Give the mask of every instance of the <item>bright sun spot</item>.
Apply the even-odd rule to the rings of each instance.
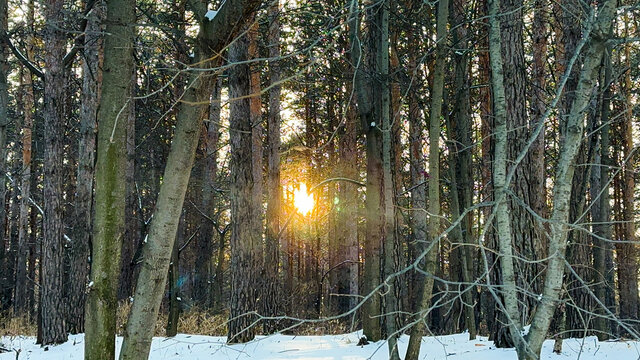
[[[305,183],[300,183],[299,189],[294,191],[294,204],[300,214],[306,215],[313,209],[314,205],[314,201],[313,196],[307,193],[307,188]]]

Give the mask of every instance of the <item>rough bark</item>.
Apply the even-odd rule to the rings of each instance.
[[[470,59],[466,51],[456,51],[453,56],[455,68],[454,83],[454,101],[452,115],[450,119],[451,124],[446,128],[455,135],[451,137],[451,148],[454,149],[452,166],[452,219],[457,219],[463,209],[471,208],[473,195],[472,172],[472,122],[470,112],[469,76],[468,72]],[[468,285],[473,279],[474,253],[472,229],[473,225],[472,213],[468,213],[461,222],[459,239],[461,246],[458,253],[461,261],[461,280]],[[468,30],[466,24],[466,0],[453,1],[452,22],[456,29],[453,33],[453,42],[457,48],[465,49],[469,46],[468,39]],[[474,287],[466,290],[462,296],[464,303],[465,324],[471,340],[476,339],[476,326],[474,306]],[[457,214],[453,210],[457,206]]]
[[[6,179],[5,180],[6,152],[6,139],[7,125],[9,121],[7,112],[8,108],[8,85],[7,78],[9,70],[8,55],[8,50],[4,43],[0,52],[0,172],[0,268],[0,310],[4,311],[10,307],[11,299],[10,285],[12,276],[8,271],[9,267],[7,263],[7,258],[5,240],[5,221],[6,216],[5,205]],[[5,33],[8,29],[8,2],[5,0],[0,0],[0,32]]]
[[[620,300],[620,318],[626,320],[637,320],[640,301],[638,291],[638,250],[635,221],[635,211],[634,207],[635,199],[635,172],[634,167],[637,157],[634,153],[633,122],[633,108],[631,75],[628,70],[622,80],[622,94],[624,98],[622,110],[624,119],[620,125],[622,148],[626,161],[623,165],[622,208],[622,218],[623,224],[622,238],[624,242],[616,243],[616,251],[618,263],[619,294]],[[627,67],[631,66],[630,54],[630,45],[626,44],[624,48],[624,62]],[[625,24],[625,35],[629,36],[629,26],[627,17]]]
[[[41,300],[41,320],[39,324],[42,330],[42,345],[60,343],[67,340],[64,316],[65,308],[63,297],[63,261],[64,247],[62,213],[62,170],[63,152],[62,145],[65,120],[63,119],[64,89],[64,68],[63,59],[65,52],[66,39],[62,0],[50,0],[45,3],[44,58],[47,69],[44,74],[44,131],[45,135],[44,158],[44,208],[42,258],[42,279],[40,296]]]
[[[426,188],[423,132],[425,127],[423,114],[419,104],[418,91],[409,91],[408,103],[410,164],[411,192],[411,217],[412,239],[408,246],[411,260],[416,259],[426,249],[427,241],[427,221]],[[412,305],[411,312],[418,311],[419,298],[424,280],[424,276],[417,271],[413,271],[411,278],[411,283],[409,287],[410,304]],[[415,82],[421,77],[417,63],[416,52],[410,52],[409,57],[409,74]],[[410,40],[413,45],[417,44],[417,40],[414,35]],[[424,259],[419,265],[424,268]]]
[[[93,189],[94,181],[97,121],[98,106],[100,101],[100,89],[102,78],[102,68],[101,59],[102,45],[101,24],[104,19],[104,11],[102,2],[94,3],[92,9],[87,15],[87,25],[84,46],[83,63],[82,106],[80,112],[80,129],[78,149],[78,162],[76,182],[74,215],[76,223],[73,233],[73,243],[71,249],[71,258],[73,270],[69,275],[70,283],[70,292],[67,317],[68,323],[68,330],[72,333],[84,332],[84,313],[86,297],[86,290],[89,274],[89,246],[91,242]]]
[[[517,287],[516,283],[512,243],[512,227],[507,198],[507,169],[508,157],[507,106],[504,62],[502,52],[502,31],[499,17],[500,9],[500,0],[489,0],[488,7],[490,28],[489,33],[489,47],[491,71],[491,81],[493,100],[494,124],[495,138],[493,167],[494,197],[496,203],[493,210],[495,215],[497,240],[500,258],[500,267],[502,278],[502,286],[501,291],[507,324],[513,342],[519,355],[526,352],[526,347],[520,332],[522,327],[518,307]]]
[[[595,223],[592,230],[594,234],[592,242],[594,248],[593,255],[594,268],[592,280],[595,284],[594,292],[597,298],[615,314],[615,307],[608,304],[608,294],[614,286],[607,275],[613,271],[606,266],[606,258],[611,256],[611,245],[604,239],[611,239],[610,210],[609,182],[610,178],[608,168],[610,162],[609,157],[610,106],[612,93],[611,88],[611,82],[612,72],[610,55],[611,51],[607,50],[603,58],[603,75],[601,86],[604,90],[601,99],[600,122],[600,136],[599,151],[596,155],[595,164],[599,164],[600,168],[592,169],[590,189],[593,203],[591,213],[592,219]],[[595,319],[594,327],[599,340],[607,340],[610,330],[606,320],[602,316]],[[604,315],[604,309],[599,308],[596,313]]]
[[[378,292],[373,290],[380,284],[381,256],[382,241],[384,237],[384,213],[379,210],[384,209],[383,196],[382,136],[380,129],[380,116],[374,109],[372,89],[373,83],[370,60],[374,53],[372,35],[368,34],[367,39],[361,38],[359,28],[359,12],[357,1],[351,7],[352,17],[350,27],[352,42],[351,54],[355,68],[355,91],[357,95],[358,110],[366,138],[367,173],[365,210],[366,228],[365,240],[363,245],[365,262],[361,290],[361,295],[370,297],[362,307],[363,334],[370,340],[376,341],[381,339],[382,335],[381,319],[379,316],[381,312],[381,299]],[[381,10],[382,1],[378,3],[364,2],[367,9],[367,20]],[[361,49],[362,43],[366,44],[364,54]]]
[[[209,121],[206,125],[206,155],[202,183],[203,188],[202,203],[202,210],[208,218],[203,220],[202,227],[197,237],[196,248],[198,249],[196,265],[195,298],[203,304],[216,308],[221,300],[214,292],[215,283],[219,280],[214,274],[214,230],[218,223],[214,219],[217,205],[215,193],[216,193],[218,166],[218,151],[220,136],[219,126],[221,105],[220,101],[222,84],[221,79],[217,79],[211,94],[211,104],[209,110]]]
[[[281,120],[280,105],[281,87],[279,83],[281,78],[280,63],[278,59],[280,55],[280,23],[279,18],[280,6],[278,0],[268,8],[269,30],[267,39],[269,50],[269,77],[270,84],[269,95],[267,141],[267,199],[264,266],[265,272],[262,298],[263,302],[262,311],[265,316],[274,316],[278,314],[279,294],[280,287],[278,274],[280,246],[279,236],[280,230],[280,219],[282,199],[282,189],[280,177],[280,124]],[[264,332],[268,334],[277,330],[272,322],[264,322]]]
[[[260,273],[259,266],[262,255],[261,248],[261,231],[255,218],[260,218],[260,205],[257,201],[255,188],[260,180],[256,175],[254,165],[255,155],[252,107],[250,96],[252,92],[252,71],[247,63],[233,65],[230,71],[229,86],[230,102],[230,136],[231,158],[230,162],[231,182],[230,190],[231,208],[231,291],[230,316],[228,324],[228,342],[233,343],[250,341],[255,337],[256,328],[251,326],[256,319],[252,312],[256,310],[258,293],[256,273]],[[229,63],[243,62],[250,58],[250,35],[244,35],[229,47]]]
[[[22,130],[22,175],[20,179],[21,184],[20,207],[18,230],[18,253],[16,265],[15,297],[14,308],[15,315],[23,315],[29,310],[28,296],[27,296],[29,285],[27,281],[27,259],[29,251],[27,237],[28,237],[29,203],[31,184],[32,136],[34,109],[34,96],[32,76],[31,71],[26,68],[22,70],[22,85],[23,112],[24,116]],[[34,61],[34,43],[33,28],[35,11],[33,1],[29,1],[27,5],[27,27],[28,31],[26,41],[26,55],[29,61]]]

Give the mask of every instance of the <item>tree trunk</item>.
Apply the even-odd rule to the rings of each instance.
[[[155,322],[166,283],[166,278],[180,213],[182,208],[199,138],[199,133],[213,87],[213,79],[203,79],[197,74],[193,74],[190,81],[192,85],[185,93],[177,115],[177,123],[158,199],[147,242],[143,250],[143,263],[137,283],[134,301],[127,326],[120,356],[120,360],[136,360],[148,357]],[[197,39],[198,43],[196,61],[208,59],[222,50],[245,23],[248,15],[260,4],[260,0],[232,0],[224,3],[211,21],[205,18],[206,8],[199,7],[192,10],[196,14],[202,14],[199,19],[200,29]],[[213,61],[203,61],[200,66],[207,68],[213,67],[219,61],[216,57]],[[198,2],[189,4],[197,7]]]
[[[85,359],[115,359],[115,341],[118,281],[120,268],[120,255],[125,228],[127,125],[127,115],[122,115],[123,109],[127,110],[128,102],[135,101],[131,98],[132,74],[134,69],[133,48],[135,13],[135,2],[130,0],[110,0],[107,5],[106,21],[107,25],[104,43],[104,54],[103,77],[98,118],[97,160],[95,170],[95,212],[91,253],[91,279],[87,301],[86,312]]]
[[[427,274],[434,275],[437,269],[437,250],[439,246],[440,228],[440,151],[439,144],[444,88],[445,67],[447,60],[447,50],[448,36],[447,25],[449,21],[449,0],[439,0],[437,14],[436,37],[436,62],[434,71],[429,123],[429,167],[428,190],[429,214],[427,232],[428,245],[419,257],[425,257],[425,265],[424,270]],[[416,322],[412,329],[405,359],[410,360],[418,359],[420,351],[420,346],[425,328],[425,318],[428,313],[427,311],[431,303],[434,280],[432,276],[426,275],[420,298],[418,312],[415,320]]]
[[[622,164],[623,168],[622,207],[623,235],[621,243],[616,243],[618,264],[618,273],[620,297],[620,319],[625,320],[638,320],[638,307],[640,302],[638,292],[638,250],[635,221],[635,210],[634,206],[635,194],[635,166],[637,157],[634,153],[633,125],[634,117],[632,111],[633,107],[631,74],[627,71],[622,79],[622,90],[624,98],[622,111],[624,111],[623,120],[620,126],[622,146],[626,163]],[[631,44],[624,44],[624,62],[626,67],[631,66],[630,53]],[[625,22],[625,36],[629,36],[628,17]]]
[[[614,287],[614,283],[609,281],[607,274],[612,272],[606,265],[606,258],[611,256],[611,244],[605,239],[611,239],[610,208],[609,184],[610,178],[608,168],[610,163],[609,156],[610,106],[612,93],[611,88],[611,49],[604,53],[603,66],[604,75],[600,86],[604,89],[601,101],[600,124],[600,142],[599,151],[594,162],[601,167],[592,170],[590,187],[593,204],[591,212],[594,223],[593,230],[594,235],[592,241],[594,248],[593,254],[594,270],[593,282],[596,284],[594,292],[597,298],[615,314],[615,306],[609,306],[607,293]],[[609,325],[604,317],[597,317],[594,326],[600,341],[608,338],[610,332]],[[604,309],[599,308],[596,313],[604,315]]]
[[[8,111],[9,102],[8,89],[8,75],[10,70],[8,59],[9,55],[7,46],[3,44],[0,53],[0,311],[4,311],[10,309],[11,303],[13,275],[10,271],[10,263],[9,258],[6,253],[6,235],[5,231],[6,223],[6,176],[6,163],[7,125],[9,124]],[[8,0],[0,0],[0,32],[5,33],[8,31]]]
[[[177,232],[172,251],[168,274],[169,302],[168,320],[166,327],[166,337],[173,337],[177,335],[180,310],[180,287],[179,282],[180,243],[184,240],[185,222],[185,214],[183,209],[180,219]]]
[[[256,218],[260,218],[260,208],[255,189],[261,179],[256,177],[254,145],[255,135],[252,112],[252,72],[248,64],[235,64],[230,70],[229,84],[230,104],[231,184],[230,188],[231,208],[231,309],[228,327],[228,342],[233,343],[250,341],[254,338],[256,328],[251,326],[256,319],[251,313],[256,310],[258,292],[255,274],[259,273],[261,253],[261,229]],[[243,62],[249,59],[251,42],[250,35],[244,35],[229,47],[229,63]]]
[[[453,170],[451,176],[456,186],[452,185],[452,209],[457,206],[457,214],[452,210],[452,219],[456,220],[462,211],[472,206],[473,191],[472,176],[472,122],[470,114],[469,74],[468,73],[470,58],[465,51],[454,53],[455,74],[454,83],[454,105],[453,112],[450,118],[452,123],[450,131],[454,133],[452,140],[452,147],[455,151],[452,164]],[[466,288],[473,281],[474,256],[473,237],[473,218],[472,213],[467,213],[461,223],[460,232],[461,247],[459,252],[461,260],[461,276]],[[469,46],[467,38],[468,29],[465,25],[466,21],[467,5],[466,0],[460,0],[453,3],[453,10],[452,21],[457,30],[453,32],[453,42],[464,48]],[[466,289],[462,296],[464,303],[465,325],[469,332],[470,341],[476,338],[475,308],[474,303],[475,286]]]
[[[102,22],[104,18],[104,11],[102,2],[94,3],[92,9],[87,15],[87,24],[84,42],[82,100],[78,154],[78,162],[75,195],[75,218],[77,222],[73,234],[74,240],[71,250],[71,259],[73,270],[69,275],[70,283],[70,296],[68,306],[67,327],[71,333],[77,333],[84,332],[84,315],[86,296],[86,290],[89,274],[89,257],[91,239],[94,168],[95,161],[97,121],[98,106],[100,101],[100,89],[102,78],[101,54],[102,50]]]
[[[551,214],[549,248],[549,261],[541,300],[535,313],[527,339],[530,349],[527,359],[537,359],[546,336],[554,311],[557,306],[560,296],[564,271],[568,229],[567,224],[569,213],[569,203],[576,156],[583,136],[584,124],[584,113],[593,92],[593,88],[597,80],[597,69],[600,64],[605,47],[605,42],[609,34],[609,25],[612,21],[615,13],[615,0],[606,0],[600,7],[597,17],[592,25],[593,29],[588,39],[588,46],[571,109],[566,120],[566,131],[565,138],[560,150],[553,193],[553,210]]]
[[[491,70],[491,82],[493,97],[495,139],[493,168],[494,196],[496,203],[493,210],[496,218],[496,230],[500,260],[500,267],[502,278],[502,295],[507,325],[519,356],[526,351],[526,346],[521,335],[521,322],[518,302],[512,245],[512,230],[507,197],[508,184],[507,179],[508,147],[506,87],[502,54],[501,55],[502,32],[499,15],[500,9],[500,0],[489,0],[488,10],[490,18],[489,41],[489,47]]]
[[[214,277],[214,229],[217,225],[218,220],[214,221],[217,203],[215,197],[217,183],[218,161],[218,151],[220,136],[219,128],[221,104],[220,100],[222,83],[221,79],[217,79],[212,92],[206,136],[206,164],[203,173],[203,182],[202,210],[208,219],[203,220],[203,226],[198,234],[196,246],[198,250],[196,265],[195,298],[206,306],[215,307],[222,300],[214,294],[214,283],[219,280]]]
[[[380,35],[374,33],[379,31],[382,10],[386,2],[373,3],[367,0],[364,5],[367,10],[367,22],[370,26],[364,55],[360,49],[359,28],[359,9],[354,7],[350,10],[355,13],[351,24],[352,42],[351,54],[353,59],[353,63],[358,65],[355,70],[356,74],[355,90],[358,100],[358,109],[366,138],[367,170],[365,215],[366,221],[366,232],[364,246],[364,272],[361,291],[361,295],[369,297],[363,305],[362,318],[364,335],[371,341],[379,341],[382,337],[381,310],[381,299],[379,293],[376,289],[381,283],[381,261],[382,253],[381,249],[385,235],[385,213],[379,210],[384,209],[384,197],[383,144],[381,125],[382,115],[380,106],[376,104],[372,90],[375,81],[372,75],[366,73],[377,72],[375,50],[380,46],[379,42]],[[358,6],[356,2],[351,6]]]
[[[28,312],[28,289],[30,284],[27,280],[28,235],[29,207],[29,203],[31,184],[32,135],[34,111],[34,96],[32,76],[31,71],[24,67],[22,74],[22,90],[24,115],[22,133],[22,165],[21,188],[19,217],[18,234],[18,250],[16,266],[15,296],[14,309],[15,315],[22,315]],[[27,27],[28,29],[26,41],[27,47],[26,52],[28,60],[33,62],[35,57],[34,50],[34,43],[33,28],[35,13],[33,1],[29,1],[27,7]]]
[[[134,99],[136,92],[136,84],[137,74],[134,63],[134,68],[131,75],[133,85],[130,90],[132,99],[128,104],[128,108],[125,110],[127,115],[126,166],[125,174],[126,190],[125,219],[125,230],[121,253],[120,273],[118,287],[118,300],[128,299],[133,294],[133,280],[135,268],[134,257],[142,236],[140,222],[141,224],[140,214],[138,210],[138,199],[137,186],[135,177],[136,173],[136,103]]]
[[[269,63],[270,88],[269,95],[267,146],[267,160],[268,164],[267,175],[267,202],[266,219],[265,254],[264,264],[265,272],[262,299],[262,311],[264,316],[276,316],[279,311],[278,305],[281,300],[278,296],[280,289],[278,270],[280,246],[279,242],[281,205],[282,201],[282,189],[280,175],[280,124],[281,120],[280,111],[280,105],[281,87],[279,83],[281,78],[280,63],[278,59],[280,55],[280,24],[279,20],[280,6],[278,0],[268,8],[269,28],[268,38],[269,56],[272,60]],[[264,334],[270,334],[277,330],[274,322],[264,322]]]
[[[66,328],[64,319],[65,307],[63,299],[63,258],[64,248],[62,214],[63,209],[62,174],[63,151],[62,147],[64,122],[63,118],[64,90],[64,69],[63,58],[65,53],[66,37],[63,15],[63,0],[48,0],[45,5],[45,12],[46,24],[44,32],[45,62],[47,66],[47,70],[44,75],[44,101],[45,105],[44,118],[45,147],[44,164],[44,209],[42,259],[41,311],[42,345],[61,343],[67,340]]]

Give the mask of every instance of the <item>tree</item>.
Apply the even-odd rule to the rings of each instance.
[[[256,142],[254,109],[255,103],[251,100],[260,93],[254,93],[254,73],[247,62],[252,54],[252,31],[253,25],[249,25],[248,34],[242,36],[229,48],[229,60],[233,65],[230,71],[229,90],[231,100],[230,111],[230,138],[231,158],[230,162],[231,184],[230,188],[231,212],[231,308],[228,326],[228,342],[232,343],[245,342],[254,339],[256,329],[253,325],[255,318],[252,312],[256,309],[259,287],[254,275],[259,271],[262,253],[259,199],[256,188],[261,181],[261,172],[256,171]]]
[[[575,164],[575,160],[584,130],[584,115],[597,79],[597,71],[604,53],[605,43],[610,34],[610,25],[615,13],[615,2],[610,0],[604,2],[599,6],[596,17],[589,26],[591,31],[588,39],[588,46],[580,73],[574,100],[566,120],[566,135],[562,145],[556,171],[556,179],[553,190],[553,208],[550,220],[549,261],[541,301],[535,313],[527,340],[529,350],[526,355],[519,352],[519,358],[535,359],[539,357],[540,351],[560,296],[565,264],[564,258],[567,244],[567,240],[570,192]]]
[[[434,71],[429,122],[429,166],[428,195],[429,213],[427,231],[427,240],[429,244],[420,255],[425,257],[425,263],[424,270],[426,274],[420,297],[416,323],[412,329],[406,356],[406,359],[417,359],[420,351],[420,345],[425,327],[424,316],[431,302],[434,280],[433,276],[436,272],[437,246],[440,235],[440,152],[439,144],[440,130],[444,92],[444,81],[448,35],[447,26],[449,19],[449,0],[439,0],[437,9],[436,42],[436,62]]]
[[[101,57],[102,49],[101,24],[105,14],[101,1],[91,4],[86,4],[87,18],[86,34],[84,39],[82,100],[80,127],[80,138],[78,146],[78,162],[76,182],[75,217],[78,222],[73,233],[74,241],[71,251],[72,265],[74,270],[70,276],[71,284],[68,319],[71,333],[84,332],[84,316],[87,280],[89,276],[89,246],[91,242],[95,161],[97,122],[98,110],[100,102],[102,71]]]
[[[149,231],[148,240],[143,249],[143,265],[138,278],[134,300],[120,356],[121,360],[135,360],[148,357],[154,325],[166,283],[166,278],[179,218],[182,207],[199,137],[201,125],[212,90],[212,79],[202,79],[198,73],[191,73],[192,86],[185,92],[177,114],[177,124],[165,170],[164,181],[161,187],[154,216]],[[257,0],[232,0],[224,3],[211,21],[206,16],[206,3],[190,3],[195,14],[200,14],[198,20],[200,28],[197,38],[196,58],[202,68],[209,68],[218,63],[219,58],[215,57],[212,61],[204,61],[219,53],[234,37],[250,15],[261,2]]]
[[[269,103],[267,124],[267,199],[264,266],[265,272],[262,298],[264,316],[275,316],[279,313],[278,305],[281,300],[278,294],[280,290],[278,272],[279,268],[280,236],[280,220],[282,200],[282,190],[280,172],[280,152],[281,142],[280,138],[281,110],[280,98],[281,94],[281,73],[279,60],[280,54],[280,23],[279,19],[281,8],[278,0],[268,8],[269,30],[267,39],[269,48],[269,79],[271,88],[269,90]],[[276,330],[271,322],[265,322],[264,327],[265,333],[270,333]]]
[[[7,49],[4,45],[0,52],[0,171],[2,171],[0,183],[0,230],[0,261],[0,265],[2,265],[2,271],[0,271],[0,309],[5,310],[9,308],[11,300],[11,293],[6,291],[10,289],[10,279],[11,275],[7,270],[9,269],[7,259],[5,240],[5,219],[6,215],[5,206],[6,179],[5,179],[7,126],[9,121],[8,114],[9,99],[7,78],[9,71],[8,53]],[[0,31],[4,37],[8,29],[8,2],[5,0],[0,0]]]
[[[124,233],[125,215],[125,183],[127,127],[127,119],[122,110],[127,108],[128,101],[134,101],[129,96],[133,85],[131,75],[134,69],[133,54],[133,43],[135,15],[135,2],[130,0],[111,0],[107,2],[106,17],[107,24],[104,45],[104,60],[100,102],[98,113],[98,139],[97,146],[95,214],[92,247],[91,279],[86,310],[86,318],[85,357],[89,359],[115,358],[115,344],[117,297],[121,246]]]
[[[64,85],[64,61],[66,38],[64,29],[63,8],[64,2],[60,0],[48,0],[45,4],[45,15],[46,21],[44,37],[45,52],[44,57],[47,68],[44,74],[44,99],[45,109],[44,118],[45,140],[44,175],[44,207],[42,259],[42,279],[40,295],[41,303],[41,320],[39,325],[42,329],[42,345],[61,343],[67,340],[65,324],[65,306],[62,295],[63,287],[63,259],[64,247],[62,213],[62,162],[63,158],[62,139],[62,130],[65,123],[63,117]]]

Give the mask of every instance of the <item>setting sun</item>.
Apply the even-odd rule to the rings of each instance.
[[[301,215],[306,215],[313,209],[314,205],[314,201],[313,196],[307,193],[307,188],[305,183],[300,183],[299,189],[294,191],[294,203],[296,208]]]

